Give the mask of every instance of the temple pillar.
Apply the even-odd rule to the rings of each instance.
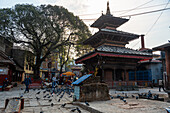
[[[115,73],[116,69],[114,67],[114,81],[116,81],[116,71]]]
[[[165,55],[166,60],[165,58],[166,63],[166,67],[167,77],[168,84],[167,82],[167,89],[170,90],[170,48],[166,50],[165,53],[166,57]]]

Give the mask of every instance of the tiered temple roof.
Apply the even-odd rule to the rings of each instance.
[[[129,42],[138,38],[139,38],[139,35],[122,31],[117,30],[115,29],[128,21],[128,19],[116,17],[112,16],[110,13],[109,3],[107,3],[107,8],[106,15],[102,14],[91,26],[91,27],[95,27],[99,29],[99,31],[89,38],[82,43],[85,45],[90,45],[95,48],[95,50],[77,59],[76,58],[76,63],[82,63],[82,62],[98,55],[100,56],[109,57],[125,58],[138,59],[151,59],[153,54],[130,49],[129,48],[125,48],[125,45],[129,43]]]

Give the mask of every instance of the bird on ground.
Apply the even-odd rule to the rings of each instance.
[[[46,98],[46,94],[45,96],[42,97],[45,98]]]
[[[123,98],[121,95],[120,100],[124,100],[124,96]]]
[[[46,93],[46,91],[43,91],[43,93]]]
[[[65,103],[60,106],[64,108],[66,104],[66,103]]]
[[[72,96],[73,95],[68,96],[71,98]]]
[[[125,94],[125,98],[128,98],[128,96],[126,92]]]
[[[20,89],[23,90],[23,88]]]
[[[136,99],[139,99],[138,95],[137,97],[136,95]]]
[[[35,88],[32,90],[35,91]]]
[[[122,100],[126,105],[127,103],[127,102],[124,98],[124,100]]]
[[[43,111],[40,111],[40,113],[43,113]]]
[[[48,98],[52,97],[50,96],[46,97]]]
[[[51,99],[47,102],[51,102],[53,100]]]
[[[74,112],[78,109],[74,108],[76,109],[72,109],[71,112]]]
[[[154,97],[154,99],[158,99],[159,97],[159,95],[155,94]]]
[[[36,97],[37,101],[38,100],[41,98]]]
[[[136,96],[132,95],[132,99],[133,98]]]
[[[60,102],[60,99],[58,99],[58,102]]]
[[[51,103],[51,107],[53,107],[53,105],[55,104]]]
[[[76,110],[77,108],[78,113],[81,113],[81,111],[77,106]]]
[[[85,103],[87,106],[90,106],[88,102],[86,100]]]
[[[120,95],[117,95],[117,98],[120,98]]]
[[[114,97],[112,96],[109,97],[112,99],[114,99]]]
[[[36,93],[36,94],[40,94],[40,91]]]

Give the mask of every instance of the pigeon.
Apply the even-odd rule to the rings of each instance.
[[[68,96],[71,98],[72,96],[73,95]]]
[[[160,96],[155,94],[154,97],[154,99],[158,99],[159,97]]]
[[[43,111],[40,111],[40,113],[43,113]]]
[[[36,97],[37,101],[38,100],[41,98]]]
[[[51,107],[53,107],[53,105],[55,104],[51,103]]]
[[[76,107],[75,109],[72,109],[71,112],[75,112],[76,109],[77,111]]]
[[[127,101],[125,100],[122,101],[126,104],[127,104]]]
[[[136,95],[136,99],[139,99],[138,95],[137,97]]]
[[[78,113],[81,113],[81,111],[77,106],[76,110],[77,108]]]
[[[117,95],[117,98],[120,98],[120,95]]]
[[[85,104],[88,106],[90,106],[89,103],[85,101]]]
[[[120,97],[120,100],[124,100],[124,97]]]
[[[48,98],[52,97],[50,96],[46,97]]]
[[[128,96],[126,92],[125,94],[125,98],[128,98]]]
[[[40,91],[36,93],[36,94],[40,94]]]
[[[114,97],[112,96],[109,97],[112,99],[114,99]]]
[[[35,91],[35,89],[32,90]]]
[[[51,99],[47,102],[51,102],[53,100]]]
[[[136,96],[132,95],[132,99],[133,98]]]
[[[60,106],[64,108],[66,104],[66,103],[65,103]]]
[[[60,99],[58,99],[58,102],[60,102]]]
[[[46,91],[43,91],[43,93],[46,93]]]
[[[23,88],[20,89],[23,90]]]

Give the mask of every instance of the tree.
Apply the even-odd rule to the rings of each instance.
[[[60,6],[43,5],[35,7],[35,6],[27,4],[24,4],[20,5],[15,5],[15,8],[0,9],[0,34],[6,37],[10,37],[11,38],[17,43],[24,44],[26,48],[32,52],[35,57],[35,64],[31,63],[34,71],[34,75],[37,79],[39,76],[39,71],[41,64],[53,51],[57,49],[60,51],[60,48],[64,46],[68,46],[68,47],[72,44],[74,44],[75,48],[77,47],[80,42],[86,39],[91,35],[90,32],[87,27],[82,20],[79,19],[79,17],[73,15],[73,13],[68,12],[68,10]]]

